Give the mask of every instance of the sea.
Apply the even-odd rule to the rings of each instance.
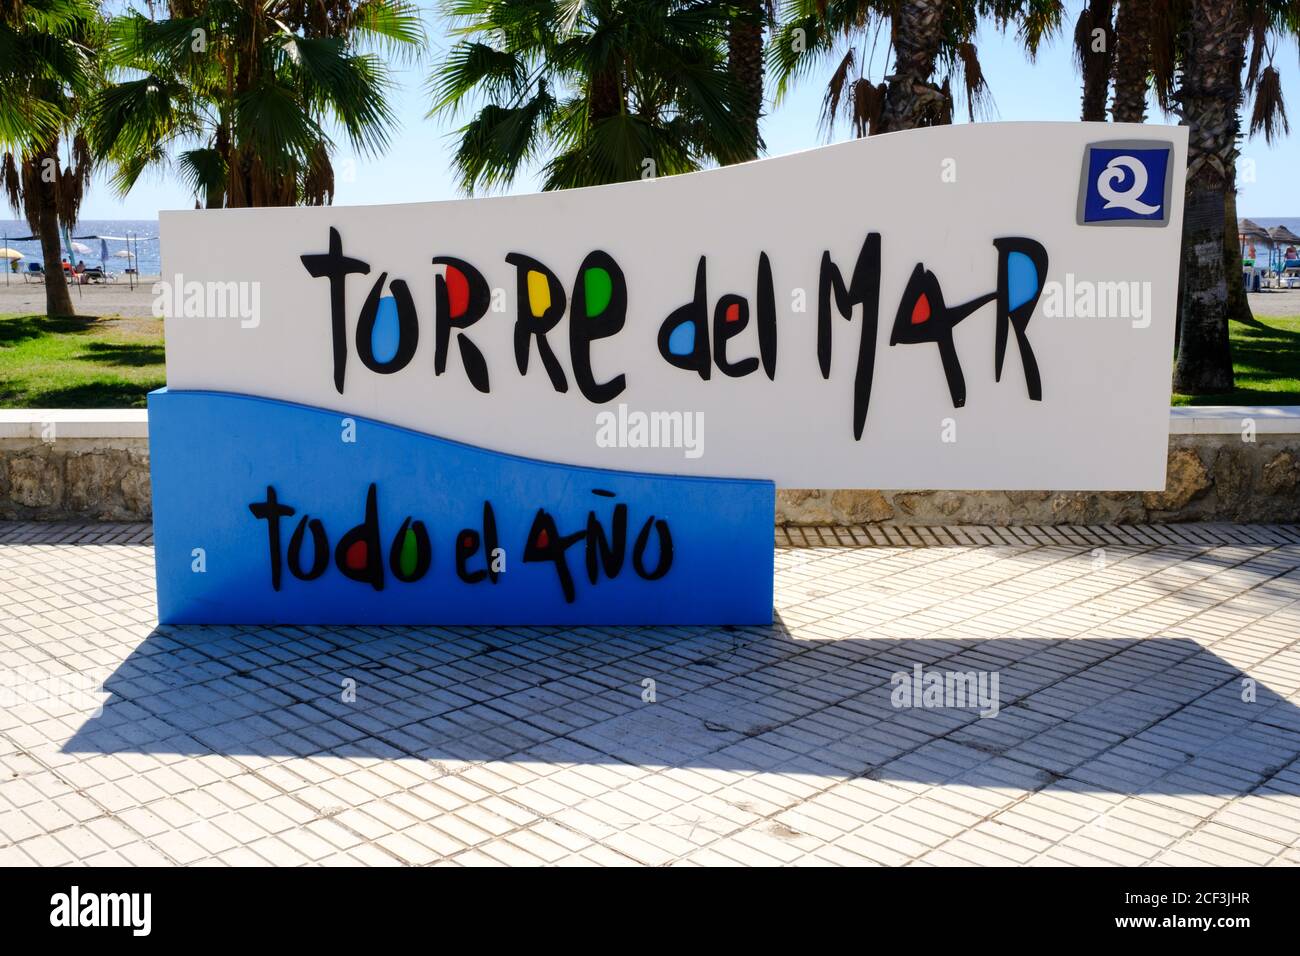
[[[139,274],[143,276],[161,275],[157,220],[83,220],[70,231],[73,240],[89,248],[89,252],[74,250],[73,262],[82,260],[91,266],[104,265],[109,272],[122,273],[131,260],[114,254],[128,250],[128,244],[125,237],[131,236],[130,251],[139,258]],[[0,220],[0,248],[9,247],[23,254],[24,258],[19,261],[19,269],[26,270],[29,262],[44,263],[39,242],[35,239],[22,241],[13,237],[33,235],[26,220]],[[117,237],[123,238],[104,238],[109,256],[101,262],[101,240],[97,238],[77,238],[90,236]]]
[[[90,265],[101,265],[101,246],[98,238],[76,238],[89,236],[138,237],[138,245],[133,237],[132,250],[139,255],[139,274],[143,276],[156,276],[161,274],[157,220],[86,220],[79,223],[71,232],[74,242],[80,242],[91,249],[89,253],[77,251],[76,257]],[[20,261],[20,268],[25,270],[28,262],[42,262],[39,242],[34,240],[18,241],[11,237],[31,235],[31,231],[25,221],[11,220],[0,220],[0,247],[11,247],[24,254],[24,259]],[[121,273],[128,263],[126,258],[113,255],[128,248],[125,239],[105,239],[109,258],[103,263],[109,271]],[[1283,225],[1300,235],[1300,217],[1249,217],[1264,227]]]

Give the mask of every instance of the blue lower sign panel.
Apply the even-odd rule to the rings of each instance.
[[[160,623],[439,624],[765,624],[772,620],[774,484],[764,481],[665,476],[568,466],[507,455],[357,417],[284,402],[222,393],[160,390],[148,396],[159,615]]]

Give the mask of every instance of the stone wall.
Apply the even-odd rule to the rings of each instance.
[[[825,490],[785,490],[778,492],[776,522],[780,525],[892,524],[897,525],[982,525],[1127,524],[1145,522],[1208,521],[1300,522],[1300,434],[1260,434],[1252,444],[1233,434],[1180,434],[1171,436],[1168,481],[1164,492],[1007,492]],[[0,520],[147,520],[150,515],[149,456],[147,438],[60,438],[56,443],[27,438],[0,438]]]
[[[141,438],[61,438],[51,443],[31,438],[8,438],[0,440],[0,519],[35,520],[149,520],[151,510],[148,439]]]
[[[1055,525],[1122,524],[1193,521],[1300,522],[1300,434],[1260,434],[1255,442],[1246,442],[1237,434],[1184,434],[1171,436],[1166,490],[1159,492],[1132,492],[781,490],[777,493],[777,525]]]

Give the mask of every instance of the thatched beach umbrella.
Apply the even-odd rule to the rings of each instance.
[[[1238,228],[1239,237],[1243,240],[1272,241],[1268,230],[1248,218],[1239,219]]]
[[[1269,248],[1271,253],[1273,241],[1267,229],[1250,219],[1244,218],[1238,220],[1239,248],[1243,263],[1248,258],[1258,265],[1258,253],[1248,253],[1248,249],[1253,249],[1257,243],[1265,243]]]
[[[1278,252],[1279,262],[1277,268],[1281,272],[1285,267],[1288,258],[1285,253],[1285,248],[1290,247],[1292,251],[1291,259],[1296,258],[1296,249],[1300,244],[1300,236],[1293,232],[1284,225],[1280,225],[1269,228],[1269,235],[1274,247]]]
[[[1238,220],[1238,231],[1239,239],[1243,246],[1249,242],[1263,242],[1271,244],[1272,240],[1267,229],[1250,219],[1244,218]]]

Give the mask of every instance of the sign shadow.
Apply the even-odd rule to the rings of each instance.
[[[1259,789],[1300,796],[1300,776],[1285,769],[1300,757],[1300,707],[1191,639],[997,637],[989,639],[794,638],[779,617],[771,627],[586,628],[386,627],[161,627],[154,630],[104,684],[108,697],[101,714],[86,721],[63,748],[66,753],[131,753],[432,761],[447,773],[481,761],[656,766],[847,778],[864,776],[910,785],[958,785],[1035,790],[1056,785],[1096,792],[1234,797]]]

